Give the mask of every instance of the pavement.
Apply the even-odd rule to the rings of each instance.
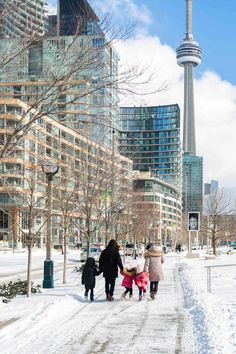
[[[95,303],[87,307],[87,304],[81,304],[82,310],[79,307],[77,316],[73,316],[74,324],[68,311],[68,320],[65,313],[65,325],[58,329],[58,338],[60,337],[62,329],[68,338],[65,342],[70,343],[68,349],[64,343],[56,353],[62,353],[90,354],[97,353],[138,354],[184,354],[182,347],[182,343],[185,338],[186,326],[181,304],[181,289],[178,277],[178,266],[181,258],[176,254],[167,254],[165,257],[165,262],[163,266],[164,276],[164,281],[159,282],[159,289],[156,300],[145,299],[140,304],[137,300],[138,296],[137,288],[134,288],[134,301],[121,303],[120,296],[124,290],[121,284],[121,277],[116,282],[115,300],[111,306],[108,304],[103,304],[104,298],[104,280],[102,277],[98,279],[98,283],[95,290]],[[36,267],[33,271],[33,277],[39,277],[39,272],[43,272]],[[55,290],[55,296],[58,296],[58,288],[50,290],[52,297]],[[98,316],[96,324],[90,319],[94,317]],[[65,288],[62,288],[62,293],[65,293]],[[66,328],[70,324],[70,331]],[[48,351],[48,353],[55,353],[54,351]],[[11,274],[14,278],[17,274]],[[84,326],[85,332],[81,331]],[[84,313],[82,318],[80,312]],[[70,294],[71,289],[67,288]],[[54,331],[56,336],[56,327]],[[79,325],[80,331],[77,330]]]

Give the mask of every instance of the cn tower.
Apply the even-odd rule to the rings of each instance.
[[[186,0],[186,31],[185,36],[180,45],[176,51],[177,62],[180,66],[184,67],[184,116],[183,139],[183,151],[189,155],[196,156],[196,147],[195,126],[194,103],[194,80],[193,69],[201,63],[202,50],[201,49],[196,41],[194,41],[192,31],[192,0]]]

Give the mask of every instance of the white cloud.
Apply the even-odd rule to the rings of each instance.
[[[150,24],[152,21],[152,17],[151,13],[145,4],[140,4],[140,6],[137,5],[134,0],[95,0],[94,2],[96,6],[96,7],[102,14],[111,13],[113,18],[121,19],[128,19],[127,18],[131,20],[141,24],[146,25]]]
[[[55,15],[57,12],[57,7],[55,3],[53,2],[55,1],[49,1],[46,7],[46,9],[48,13],[48,15]]]
[[[195,79],[195,114],[197,142],[197,153],[204,158],[204,181],[210,181],[212,178],[218,180],[223,187],[236,186],[236,165],[234,161],[234,154],[236,154],[236,87],[230,83],[222,80],[219,75],[209,70],[203,73],[199,79]],[[166,81],[171,84],[169,90],[152,95],[142,96],[135,96],[131,104],[130,97],[122,98],[121,104],[126,105],[156,105],[178,103],[181,109],[181,122],[183,115],[183,98],[184,92],[183,73],[183,69],[177,66],[175,56],[175,50],[165,44],[161,43],[158,37],[145,35],[121,42],[118,48],[122,67],[126,62],[130,65],[135,64],[151,63],[149,70],[156,72],[152,82],[152,87],[157,87],[161,82]]]

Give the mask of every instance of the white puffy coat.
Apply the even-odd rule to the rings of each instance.
[[[163,255],[164,255],[162,251],[160,251],[160,247],[155,245],[152,245],[147,252],[146,251],[144,255],[145,259],[144,270],[149,272],[149,280],[152,281],[159,281],[164,279],[164,277],[162,267],[162,263],[164,263],[164,259]]]

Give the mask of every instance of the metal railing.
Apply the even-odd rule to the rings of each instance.
[[[205,266],[205,267],[207,270],[207,291],[210,292],[211,292],[211,282],[212,284],[211,277],[211,268],[224,267],[232,266],[236,266],[236,264],[226,264],[222,265],[213,265]]]

